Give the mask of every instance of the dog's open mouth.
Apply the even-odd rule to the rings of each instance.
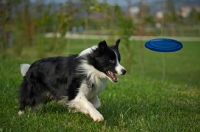
[[[109,71],[106,72],[106,73],[108,77],[109,77],[111,81],[116,83],[117,81],[118,83],[118,80],[116,76],[113,72]]]

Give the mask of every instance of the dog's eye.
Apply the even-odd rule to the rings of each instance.
[[[115,62],[115,60],[109,60],[110,63],[114,64]]]

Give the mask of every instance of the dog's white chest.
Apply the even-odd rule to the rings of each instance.
[[[96,95],[100,94],[105,88],[107,85],[107,80],[109,79],[105,78],[102,78],[104,79],[100,79],[99,83],[94,84],[94,88],[92,89],[92,93],[94,93]]]

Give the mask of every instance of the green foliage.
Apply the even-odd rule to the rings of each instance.
[[[50,27],[53,21],[53,17],[51,16],[50,11],[52,6],[50,2],[47,7],[48,8],[44,8],[44,3],[42,1],[38,1],[38,2],[35,7],[35,11],[33,11],[37,14],[36,15],[34,18],[34,23],[37,28],[37,32],[39,35],[40,36],[44,34],[45,34],[46,30],[48,30]],[[45,56],[44,43],[44,39],[42,36],[39,42],[38,40],[36,43],[37,49],[37,54],[40,58],[41,57]],[[52,47],[52,43],[49,43],[49,47]]]
[[[169,22],[175,22],[177,19],[177,15],[176,14],[174,5],[173,0],[166,0],[166,7],[165,20]]]
[[[35,47],[38,56],[42,57],[46,55],[48,52],[52,52],[56,53],[61,51],[65,45],[70,45],[70,41],[61,39],[65,36],[66,32],[70,32],[73,26],[79,27],[80,26],[84,27],[82,34],[109,35],[109,41],[113,42],[115,37],[118,36],[121,38],[123,44],[123,48],[126,49],[129,58],[134,62],[133,57],[134,50],[129,47],[130,43],[129,38],[133,35],[159,35],[162,31],[162,35],[169,36],[175,35],[184,36],[199,36],[199,30],[197,22],[200,19],[197,11],[194,18],[187,21],[191,22],[195,18],[194,24],[190,27],[176,23],[176,19],[174,19],[174,6],[171,0],[166,0],[167,6],[166,23],[172,23],[178,26],[171,26],[171,28],[165,27],[161,28],[163,30],[148,26],[149,24],[154,25],[154,17],[150,15],[150,8],[145,2],[141,2],[140,5],[142,9],[138,15],[142,15],[137,26],[133,24],[133,19],[121,10],[120,6],[113,6],[108,4],[106,0],[100,2],[97,0],[75,0],[77,1],[68,0],[58,6],[53,1],[48,4],[43,1],[39,0],[34,0],[33,4],[28,0],[15,0],[11,1],[7,0],[6,5],[2,5],[0,9],[0,14],[1,18],[0,23],[0,37],[1,41],[0,46],[0,51],[2,52],[6,51],[7,47],[7,36],[8,32],[12,32],[13,36],[13,47],[16,55],[23,54],[24,50],[23,48],[28,46]],[[54,36],[48,44],[45,43],[44,36],[48,32],[54,33]],[[60,33],[60,38],[56,37],[56,33]],[[84,42],[85,47],[87,47],[87,39]],[[131,65],[127,64],[128,69],[130,69]]]
[[[195,17],[200,23],[200,12],[196,12]]]
[[[0,1],[0,8],[1,6],[0,11],[0,52],[2,52],[6,51],[6,50],[8,46],[7,46],[8,44],[7,35],[10,30],[11,20],[11,14],[12,16],[11,9],[11,2],[9,1],[4,1],[6,2]]]
[[[35,14],[36,16],[35,15],[34,20],[36,27],[38,27],[37,29],[40,34],[44,34],[46,30],[51,28],[51,23],[52,25],[53,19],[52,14],[50,13],[52,6],[52,5],[50,2],[45,9],[44,4],[44,3],[40,1],[40,2],[37,3],[34,9],[35,11],[33,12],[37,14]]]
[[[139,14],[138,14],[140,18],[144,18],[150,16],[150,8],[148,4],[146,4],[148,3],[142,0],[139,2],[139,7],[140,9]]]
[[[150,15],[148,16],[147,16],[143,18],[144,20],[144,24],[149,24],[154,25],[155,23],[154,17]]]

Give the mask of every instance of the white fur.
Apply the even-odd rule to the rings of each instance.
[[[91,81],[94,81],[96,85],[97,85],[102,82],[101,78],[107,78],[106,74],[105,74],[102,72],[101,72],[95,68],[94,67],[94,66],[87,64],[87,61],[85,60],[83,60],[81,65],[79,66],[77,70],[81,73],[83,73],[87,75],[87,77],[89,77]]]
[[[21,64],[20,67],[22,76],[25,76],[30,66],[29,64]]]
[[[113,50],[116,56],[116,64],[115,69],[117,72],[117,74],[122,75],[123,73],[122,74],[122,69],[126,69],[121,65],[120,64],[118,58],[118,57],[117,53]]]
[[[92,53],[94,49],[95,50],[97,47],[98,49],[98,46],[94,46],[90,48],[88,48],[82,51],[79,55],[80,56],[82,56]]]

